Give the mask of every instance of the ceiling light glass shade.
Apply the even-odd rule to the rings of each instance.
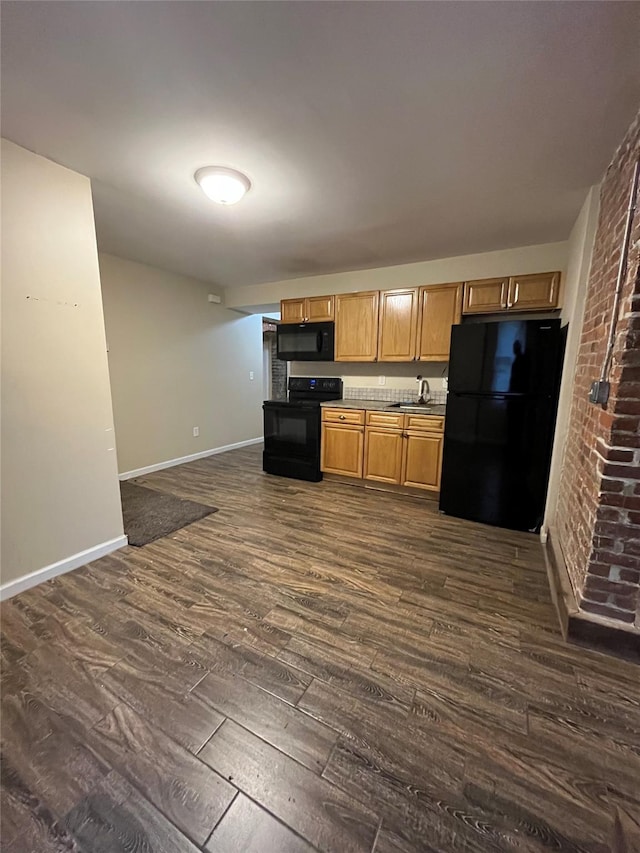
[[[195,174],[195,179],[207,197],[217,203],[227,205],[237,203],[251,187],[249,179],[243,174],[235,170],[222,167],[205,167],[198,170]]]

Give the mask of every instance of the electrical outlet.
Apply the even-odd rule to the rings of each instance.
[[[250,371],[249,373],[249,377],[250,381],[253,381],[254,379],[254,371]]]
[[[380,386],[384,386],[386,383],[386,377],[382,375],[380,376],[378,376],[378,383]]]
[[[193,437],[199,437],[199,427],[195,426],[194,428],[193,426]]]

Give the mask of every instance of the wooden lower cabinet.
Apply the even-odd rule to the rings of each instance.
[[[323,472],[362,478],[363,472],[364,427],[352,426],[323,422],[321,441],[321,468]]]
[[[321,470],[327,473],[422,489],[439,492],[442,462],[444,418],[440,416],[416,415],[385,411],[369,411],[339,408],[325,408],[323,412],[321,458]]]
[[[392,484],[400,484],[402,478],[404,437],[402,430],[394,430],[372,427],[367,427],[365,434],[364,463],[364,478]]]
[[[404,439],[404,461],[402,485],[434,491],[439,491],[440,485],[442,462],[443,437],[441,433],[407,432]]]

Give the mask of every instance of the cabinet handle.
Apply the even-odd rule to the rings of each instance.
[[[344,415],[340,415],[339,418],[341,420],[345,420],[346,418],[346,416]]]

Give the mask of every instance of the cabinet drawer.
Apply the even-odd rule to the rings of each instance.
[[[325,423],[332,423],[354,425],[364,425],[365,421],[365,411],[357,409],[329,408],[323,408],[322,413],[322,421]]]
[[[407,414],[405,422],[405,429],[420,432],[443,432],[444,426],[444,417],[440,416],[418,415]]]
[[[396,413],[376,411],[366,411],[366,422],[367,426],[372,426],[393,429],[402,429],[404,425],[404,415],[401,413]]]

